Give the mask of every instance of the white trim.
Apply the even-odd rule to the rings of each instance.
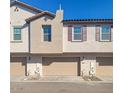
[[[44,38],[45,35],[49,35],[49,33],[45,34],[44,33],[43,25],[42,24],[41,31],[42,31],[41,34],[41,41],[46,42],[52,42],[52,27],[53,26],[49,25],[51,30],[50,36],[51,34],[51,40],[49,41],[45,41]]]
[[[109,25],[102,25],[100,28],[100,41],[111,41],[109,40],[102,40],[102,27],[105,26],[109,26],[110,27],[110,31],[109,31],[111,35],[111,26]]]
[[[18,41],[16,42],[20,41],[19,42],[21,41],[22,43],[22,26],[13,26],[12,31],[13,32],[12,35],[12,41]],[[16,27],[21,29],[21,40],[14,40],[14,28],[16,28]]]
[[[82,37],[83,39],[82,34],[83,27],[80,25],[74,25],[72,28],[72,41],[82,41]],[[81,40],[74,40],[74,27],[80,27],[81,29]]]

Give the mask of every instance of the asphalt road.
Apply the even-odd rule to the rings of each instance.
[[[11,86],[10,92],[13,93],[113,93],[113,84],[111,83],[74,83],[66,82],[68,83],[58,82],[29,82],[21,83],[11,82],[10,85],[11,85],[10,88]]]

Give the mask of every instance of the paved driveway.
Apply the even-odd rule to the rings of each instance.
[[[23,83],[19,82],[21,83],[17,82],[19,83],[15,82],[11,82],[11,93],[113,93],[113,84],[111,83],[83,83],[79,82],[81,83],[77,82],[79,83],[65,82],[67,83],[61,82],[21,82]]]

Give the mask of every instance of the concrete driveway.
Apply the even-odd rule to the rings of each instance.
[[[65,82],[12,82],[10,83],[11,87],[11,90],[10,88],[11,93],[113,93],[113,84],[111,83],[85,83],[79,82],[81,83],[77,82],[79,83]]]

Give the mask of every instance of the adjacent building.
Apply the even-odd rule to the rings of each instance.
[[[112,40],[113,26],[113,20],[111,19],[82,19],[74,20],[76,19],[64,20],[63,17],[63,10],[59,9],[60,10],[57,10],[55,14],[48,11],[44,11],[31,6],[19,1],[13,1],[10,6],[11,8],[11,17],[10,15],[11,20],[10,25],[11,23],[10,34],[11,32],[10,39],[11,51],[10,56],[11,54],[10,60],[11,76],[21,76],[34,75],[37,71],[42,76],[74,76],[89,75],[91,70],[93,70],[95,75],[98,76],[112,76],[113,68],[113,44]]]

